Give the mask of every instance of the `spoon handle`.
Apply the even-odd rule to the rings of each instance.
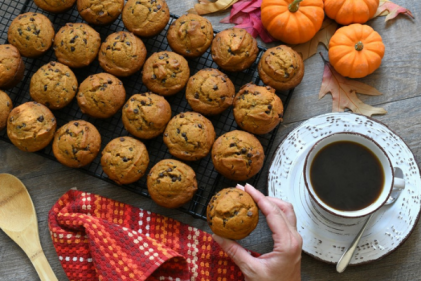
[[[37,255],[35,259],[31,260],[33,265],[35,268],[41,280],[42,281],[58,281],[58,280],[53,271],[50,265],[47,260],[43,251],[42,251],[37,254]]]
[[[340,259],[337,264],[336,269],[338,273],[342,273],[347,267],[350,261],[363,234],[369,222],[372,217],[372,213],[368,218],[364,224],[362,228],[352,243],[349,247],[344,253]]]

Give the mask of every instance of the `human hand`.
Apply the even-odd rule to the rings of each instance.
[[[237,265],[243,273],[246,281],[297,281],[301,280],[301,261],[302,239],[296,228],[296,217],[292,205],[279,199],[265,196],[259,191],[252,186],[247,184],[243,189],[250,194],[259,207],[263,214],[266,216],[268,225],[272,232],[272,236],[274,241],[274,248],[272,252],[264,254],[257,258],[250,255],[244,248],[234,241],[213,234],[213,238]],[[238,189],[244,187],[237,185]]]

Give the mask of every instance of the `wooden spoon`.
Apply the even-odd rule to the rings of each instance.
[[[33,203],[27,190],[23,183],[13,175],[7,174],[0,174],[0,228],[14,241],[22,248],[31,261],[42,281],[47,281],[58,280],[51,268],[41,247],[39,236],[37,220],[35,209]]]

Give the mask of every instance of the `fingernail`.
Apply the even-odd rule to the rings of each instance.
[[[255,187],[249,184],[247,182],[245,186],[254,188]]]
[[[237,184],[236,188],[238,188],[244,191],[244,186],[243,186],[239,184]]]

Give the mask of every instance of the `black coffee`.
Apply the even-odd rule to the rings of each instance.
[[[363,209],[375,201],[381,193],[384,185],[384,172],[381,164],[377,156],[366,147],[354,142],[348,141],[340,141],[329,144],[317,153],[310,167],[310,180],[314,190],[318,197],[327,205],[335,209],[343,211],[353,211]]]

